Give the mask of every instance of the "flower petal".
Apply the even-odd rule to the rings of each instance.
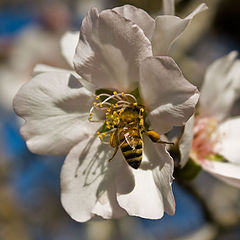
[[[240,187],[240,165],[234,164],[235,163],[230,163],[211,161],[211,162],[206,160],[202,166],[204,169],[205,170],[221,180],[227,183],[236,187]]]
[[[164,213],[164,210],[170,213],[173,213],[174,201],[172,193],[171,186],[173,167],[172,160],[168,153],[165,150],[163,145],[159,145],[155,146],[147,137],[144,141],[145,145],[143,159],[143,160],[140,166],[137,170],[130,168],[133,176],[135,184],[133,188],[131,186],[130,188],[132,179],[130,177],[129,182],[126,177],[122,179],[123,181],[116,182],[117,186],[117,198],[119,205],[127,211],[129,215],[138,216],[145,218],[154,219],[158,219],[162,217]],[[127,186],[131,190],[123,192],[121,189],[127,189]]]
[[[113,10],[125,18],[130,20],[141,28],[148,39],[152,39],[150,38],[152,37],[155,25],[155,21],[148,13],[143,10],[139,8],[137,8],[131,5],[125,5],[123,6],[114,8]]]
[[[93,96],[89,91],[82,87],[79,81],[74,76],[69,73],[63,72],[49,72],[38,75],[24,85],[19,91],[14,100],[14,107],[17,114],[27,121],[21,129],[21,133],[26,140],[29,148],[33,153],[56,155],[66,154],[75,144],[97,130],[99,124],[90,123],[88,120],[89,109],[93,101]]]
[[[60,41],[61,46],[62,54],[65,58],[69,65],[70,66],[73,68],[74,68],[73,64],[73,60],[74,58],[75,52],[79,38],[79,32],[66,32],[61,39],[61,43]]]
[[[202,3],[189,15],[183,19],[180,18],[176,16],[172,16],[168,15],[158,16],[155,20],[155,28],[152,39],[153,55],[165,55],[169,52],[168,51],[173,43],[183,32],[191,21],[194,16],[203,11],[207,9],[207,8],[206,4]]]
[[[116,200],[116,191],[114,186],[115,170],[123,162],[117,155],[109,164],[108,160],[111,156],[113,149],[110,145],[102,144],[98,138],[94,137],[92,138],[86,138],[71,150],[66,159],[62,168],[61,175],[61,197],[62,205],[71,217],[77,221],[84,222],[90,219],[96,214],[104,218],[120,217],[126,214],[126,213],[118,204]],[[122,174],[121,170],[125,171],[120,166],[118,174]]]
[[[74,71],[68,69],[60,68],[55,67],[43,64],[38,64],[34,67],[32,76],[35,76],[41,73],[52,72],[63,72],[68,73],[73,75],[77,78],[80,76]]]
[[[180,70],[172,58],[166,56],[162,57],[149,57],[142,62],[141,67],[140,91],[144,104],[149,112],[148,117],[153,128],[161,134],[165,133],[170,130],[174,126],[183,125],[190,117],[194,113],[194,109],[199,97],[199,94],[197,88],[187,81],[182,74]]]
[[[216,117],[219,121],[223,120],[228,114],[231,109],[233,103],[239,95],[240,91],[240,61],[236,59],[238,53],[234,51],[227,55],[217,60],[209,67],[206,73],[202,88],[201,87],[200,109],[201,115],[206,116],[212,116]]]
[[[139,65],[143,58],[152,55],[151,44],[142,31],[137,25],[126,19],[114,11],[108,10],[102,11],[99,15],[96,9],[91,9],[86,17],[83,21],[80,33],[80,38],[74,59],[74,63],[76,70],[82,77],[95,85],[97,89],[105,88],[110,89],[116,89],[120,91],[130,91],[136,89],[139,79]]]
[[[184,130],[179,142],[180,160],[180,166],[183,168],[189,159],[189,155],[191,150],[193,137],[194,118],[194,114],[186,123],[184,127]]]
[[[229,161],[240,165],[240,150],[239,146],[240,126],[240,117],[236,117],[228,120],[219,125],[218,129],[214,132],[213,139],[216,139],[217,142],[214,148],[215,149],[213,150],[222,155]]]

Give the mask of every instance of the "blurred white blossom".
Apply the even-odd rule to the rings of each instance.
[[[237,54],[236,52],[231,52],[230,54],[215,61],[207,70],[201,91],[201,95],[199,103],[199,110],[193,119],[193,117],[187,122],[183,136],[180,141],[181,165],[184,166],[188,160],[189,154],[190,152],[190,158],[202,166],[202,168],[222,180],[235,186],[240,187],[240,168],[239,147],[240,125],[240,116],[230,117],[229,115],[234,102],[240,93],[240,60],[236,60]]]

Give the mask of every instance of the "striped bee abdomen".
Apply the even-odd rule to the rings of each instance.
[[[121,143],[120,148],[122,152],[124,157],[129,165],[134,168],[136,169],[140,166],[142,159],[142,151],[143,145],[141,136],[138,130],[134,129],[131,130],[129,130],[127,137],[125,137],[121,134],[120,133],[121,139],[119,139]]]

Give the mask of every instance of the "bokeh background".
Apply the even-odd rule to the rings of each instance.
[[[46,157],[33,154],[28,151],[24,142],[19,133],[19,128],[22,122],[14,113],[12,109],[12,99],[17,90],[24,82],[29,80],[34,66],[38,63],[46,64],[57,67],[70,68],[61,54],[59,40],[64,33],[69,30],[79,31],[83,18],[90,7],[95,5],[99,10],[125,4],[131,4],[144,9],[154,17],[162,13],[162,0],[72,0],[60,1],[0,0],[0,7],[0,240],[82,240],[135,239],[166,240],[170,239],[193,240],[240,240],[240,191],[217,180],[205,173],[201,173],[189,186],[174,182],[173,189],[176,200],[176,216],[165,216],[159,220],[146,220],[134,217],[126,217],[122,219],[105,221],[99,219],[95,219],[87,223],[77,223],[69,217],[62,207],[60,201],[60,188],[59,177],[64,158]],[[209,10],[194,18],[191,25],[174,46],[171,53],[189,80],[200,87],[206,68],[211,62],[233,50],[240,50],[240,0],[206,0]],[[176,15],[183,17],[187,15],[202,1],[194,0],[176,0]],[[239,99],[231,111],[233,115],[240,114]]]

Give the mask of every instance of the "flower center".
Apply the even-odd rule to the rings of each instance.
[[[213,138],[212,135],[216,128],[218,124],[218,122],[215,118],[207,117],[202,118],[200,117],[196,117],[194,124],[194,133],[193,138],[192,149],[190,155],[193,159],[198,159],[196,160],[204,161],[204,159],[209,158],[213,155],[215,155],[218,153],[214,152],[214,147],[217,142],[217,138]]]
[[[96,96],[96,101],[94,102],[89,114],[89,121],[96,122],[104,122],[103,126],[101,130],[97,132],[100,140],[103,141],[103,137],[107,136],[118,127],[123,118],[123,113],[126,113],[126,109],[131,109],[131,120],[134,116],[137,120],[137,118],[142,118],[142,113],[143,115],[144,110],[143,106],[139,105],[135,96],[132,94],[122,92],[120,93],[115,91],[111,94],[107,93],[102,93]],[[100,111],[104,113],[103,120],[94,119],[94,113],[95,111],[99,112]],[[124,118],[128,115],[124,114]],[[127,119],[124,119],[124,121],[127,121]],[[109,141],[105,142],[109,144]]]

